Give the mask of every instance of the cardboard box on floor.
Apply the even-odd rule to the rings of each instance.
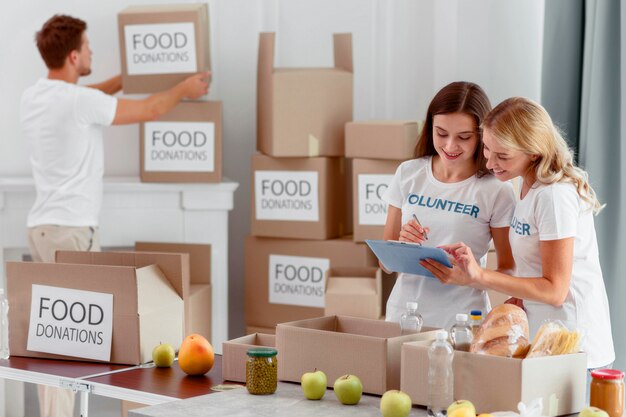
[[[371,319],[380,319],[382,312],[382,270],[375,267],[337,267],[329,269],[326,273],[326,284],[324,316],[341,315],[359,317]]]
[[[353,177],[352,184],[353,206],[353,234],[355,242],[363,242],[367,239],[382,240],[384,227],[386,221],[388,204],[381,199],[393,177],[401,161],[389,160],[359,159],[354,159],[352,166]]]
[[[422,123],[414,121],[397,121],[389,120],[387,121],[355,121],[347,123],[345,127],[346,152],[345,156],[349,158],[361,158],[395,160],[402,161],[414,158],[414,151],[420,131]]]
[[[323,241],[263,238],[248,236],[245,243],[245,320],[247,326],[274,327],[277,323],[320,316],[324,314],[325,271],[330,268],[345,267],[365,267],[377,265],[377,259],[365,244],[354,243],[350,236],[338,239]]]
[[[275,336],[271,334],[254,333],[238,338],[227,341],[222,344],[222,378],[229,381],[246,382],[246,370],[247,350],[256,347],[276,347]]]
[[[363,392],[373,394],[381,394],[391,389],[400,389],[400,369],[401,347],[404,342],[433,339],[433,328],[424,328],[422,333],[402,336],[398,323],[344,316],[327,316],[311,319],[277,324],[276,345],[281,357],[278,372],[278,380],[299,382],[302,374],[316,368],[327,373],[329,388],[339,376],[347,374],[357,375],[363,384]]]
[[[222,102],[216,101],[210,101],[204,102],[181,102],[169,112],[156,120],[140,124],[140,176],[142,182],[204,182],[209,183],[220,182],[222,178]]]
[[[133,265],[121,266],[78,264],[10,262],[6,264],[7,278],[7,291],[10,307],[9,313],[10,331],[10,350],[12,355],[43,358],[92,361],[94,360],[27,350],[27,344],[33,284],[103,293],[113,294],[113,315],[111,357],[109,362],[119,364],[136,365],[151,361],[152,349],[162,341],[177,346],[182,342],[184,309],[183,302],[174,286],[155,264],[137,268]]]
[[[118,25],[121,61],[123,90],[125,94],[147,94],[167,90],[194,73],[210,70],[208,3],[198,3],[194,4],[129,6],[118,14]]]
[[[57,251],[55,258],[56,263],[95,265],[126,266],[139,268],[153,264],[158,266],[165,275],[176,291],[178,295],[184,302],[184,322],[183,324],[184,334],[188,334],[191,330],[189,318],[191,309],[189,292],[190,292],[189,276],[190,274],[189,259],[189,255],[184,253],[130,252],[95,252],[73,251]]]
[[[454,382],[454,397],[472,401],[478,413],[488,413],[496,411],[517,411],[517,404],[521,401],[527,404],[532,400],[539,397],[543,398],[544,414],[549,404],[549,397],[554,393],[559,401],[556,415],[561,415],[577,413],[584,407],[586,387],[586,354],[582,353],[525,359],[517,359],[455,351],[453,362]],[[401,389],[411,397],[413,404],[426,405],[428,400],[428,351],[431,341],[421,341],[413,343],[407,343],[402,346],[402,362]]]
[[[346,122],[352,120],[353,100],[352,34],[334,34],[334,68],[274,68],[275,33],[261,33],[259,46],[257,84],[257,149],[265,154],[278,157],[344,156],[344,127]]]
[[[252,158],[251,234],[256,236],[305,239],[329,239],[342,236],[346,231],[346,183],[345,160],[341,158],[274,158],[256,153]]]

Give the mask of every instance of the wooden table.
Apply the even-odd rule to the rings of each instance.
[[[12,357],[7,360],[0,360],[0,378],[71,389],[80,393],[80,408],[82,417],[88,417],[88,404],[89,394],[93,394],[150,405],[158,404],[213,393],[211,387],[222,384],[222,355],[216,355],[214,365],[210,372],[202,376],[188,376],[180,368],[177,361],[171,368],[157,368],[152,364],[133,366],[20,357]]]

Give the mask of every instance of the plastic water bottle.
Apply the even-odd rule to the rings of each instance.
[[[465,351],[469,351],[473,336],[472,330],[468,322],[468,318],[467,314],[461,313],[456,314],[456,324],[453,325],[450,330],[450,340],[455,350]]]
[[[400,320],[401,334],[403,335],[419,333],[421,331],[423,320],[420,314],[417,312],[418,304],[417,302],[407,302],[406,305],[407,311],[402,315]]]
[[[482,311],[480,310],[471,310],[470,315],[470,326],[472,330],[473,336],[474,337],[475,337],[483,321],[482,315]]]
[[[436,340],[433,342],[428,351],[429,362],[428,381],[428,396],[427,413],[429,417],[442,417],[446,415],[447,408],[453,401],[453,372],[452,363],[454,354],[454,350],[448,341],[448,332],[444,330],[439,330],[436,334]]]
[[[6,359],[10,357],[8,334],[9,336],[8,319],[8,311],[9,307],[8,302],[5,295],[4,289],[0,289],[0,355],[0,359]]]

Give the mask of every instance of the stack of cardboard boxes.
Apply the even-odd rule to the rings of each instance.
[[[149,94],[169,89],[193,74],[210,70],[208,5],[204,3],[191,4],[148,6],[132,6],[119,13],[118,22],[122,68],[123,91],[127,94]],[[221,182],[222,160],[222,103],[218,101],[189,101],[180,103],[176,108],[158,120],[141,124],[140,133],[140,164],[141,180],[145,182]]]
[[[331,68],[274,68],[275,33],[261,33],[258,62],[257,131],[257,153],[252,159],[251,234],[246,240],[245,251],[246,310],[245,317],[248,332],[274,333],[275,324],[286,321],[316,317],[324,314],[327,271],[331,268],[376,266],[376,260],[365,244],[356,244],[349,235],[352,230],[348,170],[344,156],[344,125],[352,119],[353,97],[352,44],[351,34],[334,34],[335,67]],[[369,278],[375,284],[375,274]]]

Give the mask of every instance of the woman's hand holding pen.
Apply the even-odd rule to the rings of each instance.
[[[401,228],[399,237],[399,241],[415,243],[421,244],[427,240],[427,235],[431,230],[427,227],[423,227],[413,218],[408,222],[404,224]]]

